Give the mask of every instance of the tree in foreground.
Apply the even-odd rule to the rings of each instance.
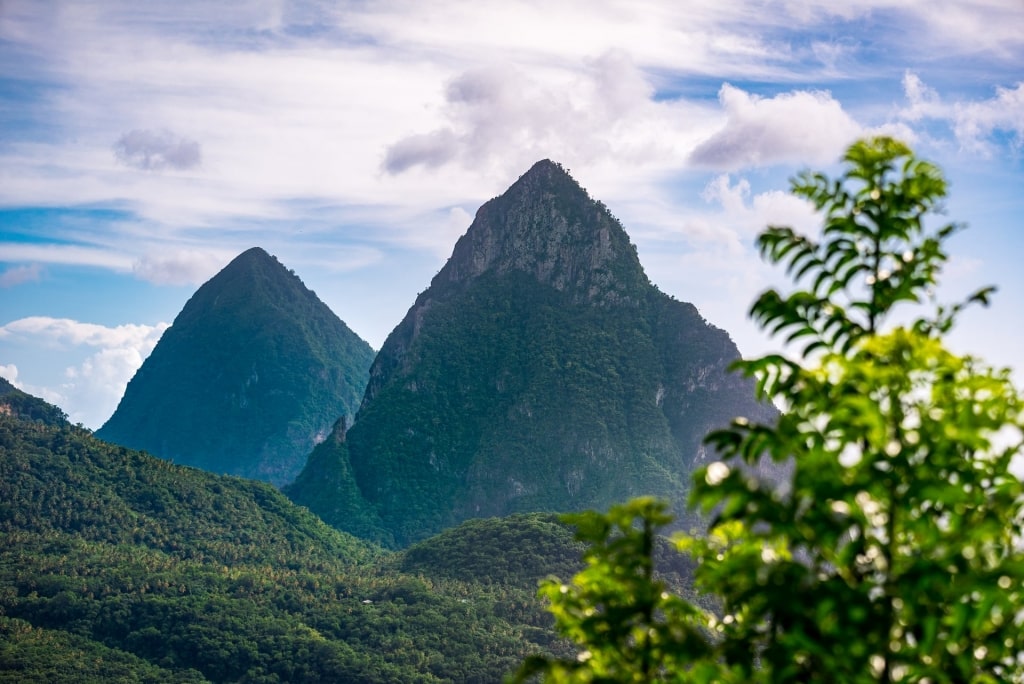
[[[585,569],[566,585],[552,579],[542,587],[561,632],[581,646],[575,661],[533,658],[516,675],[520,682],[538,676],[549,682],[1024,682],[1024,485],[1011,471],[1011,462],[1020,451],[1024,409],[1007,371],[992,370],[973,358],[952,354],[942,342],[966,303],[987,303],[990,287],[953,306],[932,306],[933,292],[955,224],[933,227],[925,218],[945,197],[946,185],[939,169],[889,137],[857,142],[844,154],[845,172],[837,179],[807,172],[793,181],[793,193],[812,202],[825,219],[819,240],[786,228],[770,227],[757,240],[764,258],[786,267],[797,287],[788,296],[769,289],[752,306],[753,319],[803,352],[799,361],[777,353],[737,364],[784,413],[773,426],[738,421],[707,439],[725,457],[696,473],[691,502],[710,518],[706,535],[675,537],[677,547],[696,561],[695,588],[715,603],[710,611],[667,591],[654,577],[651,538],[670,520],[662,503],[641,499],[609,511],[574,516],[582,538],[590,544]],[[791,479],[783,489],[764,485],[749,474],[763,457],[792,465]],[[916,318],[904,308],[917,304],[927,312]]]

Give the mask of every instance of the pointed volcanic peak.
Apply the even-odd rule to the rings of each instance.
[[[300,481],[308,484],[294,499],[357,535],[366,518],[363,507],[334,502],[358,491],[397,546],[409,544],[467,519],[518,513],[602,508],[645,493],[684,502],[693,466],[705,458],[703,435],[740,414],[756,420],[772,411],[756,402],[754,384],[726,372],[739,353],[727,333],[708,324],[692,305],[673,300],[649,283],[623,228],[602,204],[592,199],[558,164],[542,160],[501,196],[485,204],[445,265],[384,344],[373,365],[366,394],[342,450],[310,464]],[[335,512],[355,510],[350,523]]]
[[[570,292],[573,300],[609,303],[632,299],[638,289],[649,285],[635,250],[622,226],[600,202],[595,202],[561,165],[547,159],[537,163],[502,195],[484,204],[466,234],[459,240],[449,261],[433,282],[433,287],[443,287],[445,283],[464,283],[489,272],[499,274],[518,272],[533,275],[540,283]]]
[[[371,372],[371,379],[364,402],[372,400],[392,368],[403,363],[406,351],[414,345],[424,314],[436,303],[446,301],[472,290],[477,280],[533,283],[562,294],[559,301],[582,304],[638,306],[652,288],[625,229],[602,202],[593,200],[559,163],[543,159],[532,166],[506,192],[482,205],[466,233],[457,242],[450,258],[421,295],[406,316],[386,340]]]
[[[292,481],[301,470],[310,451],[329,434],[338,415],[353,415],[365,387],[374,352],[307,288],[296,275],[261,248],[251,248],[237,257],[193,295],[129,384],[116,412],[96,434],[105,440],[147,451],[168,460],[216,472],[263,480],[279,485]]]

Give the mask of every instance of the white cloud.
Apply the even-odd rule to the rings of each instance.
[[[862,132],[861,127],[843,110],[842,105],[827,92],[798,90],[766,98],[747,92],[726,83],[719,92],[719,98],[727,117],[726,126],[696,147],[690,157],[691,162],[699,166],[728,170],[785,163],[808,164],[830,163],[836,160],[844,149]]]
[[[992,150],[988,140],[997,132],[1012,133],[1017,149],[1024,145],[1024,81],[1012,88],[997,87],[995,97],[979,102],[958,102],[954,107],[954,131],[961,144],[969,148],[983,151],[987,153]]]
[[[15,242],[0,242],[0,249],[6,262],[34,262],[54,264],[73,264],[100,267],[122,272],[131,270],[131,258],[108,249],[77,245],[55,244],[42,244]]]
[[[982,100],[960,100],[950,103],[944,101],[936,90],[926,85],[917,74],[907,71],[903,79],[903,87],[908,105],[900,110],[899,117],[905,121],[916,122],[931,120],[939,121],[949,125],[960,147],[972,153],[988,156],[994,152],[993,137],[1000,132],[1013,136],[1013,145],[1019,149],[1024,143],[1024,80],[1013,87],[996,87],[994,97]]]
[[[904,75],[902,82],[904,93],[910,105],[901,111],[901,117],[910,121],[918,121],[924,118],[941,117],[945,115],[945,108],[941,102],[938,93],[932,88],[928,86],[914,73],[907,71]]]
[[[0,288],[7,288],[29,282],[39,281],[43,270],[41,264],[31,264],[27,265],[13,267],[6,269],[0,276]]]
[[[113,148],[116,159],[124,165],[146,171],[158,171],[166,169],[179,170],[187,170],[197,167],[201,162],[201,149],[198,142],[180,136],[167,129],[154,130],[148,129],[134,129],[120,136],[114,144]]]
[[[451,79],[444,90],[441,125],[433,130],[408,135],[388,145],[382,167],[390,174],[399,174],[419,165],[430,169],[453,163],[472,169],[491,168],[520,172],[538,159],[551,158],[566,164],[597,164],[612,160],[637,166],[678,163],[690,146],[691,133],[684,133],[680,124],[698,108],[683,102],[655,102],[653,85],[628,54],[613,50],[596,59],[585,60],[583,69],[534,68],[530,70],[511,64],[499,64],[468,70]]]
[[[37,316],[14,320],[0,327],[0,340],[13,338],[44,347],[58,347],[95,348],[81,363],[65,368],[63,381],[57,386],[24,386],[25,390],[58,405],[67,412],[72,422],[81,422],[90,427],[99,427],[112,413],[132,376],[152,350],[169,324],[148,325],[128,324],[111,327],[72,320]]]
[[[126,324],[113,327],[81,322],[70,319],[34,316],[14,320],[0,327],[0,338],[12,335],[35,337],[45,342],[61,344],[82,345],[97,347],[118,347],[127,346],[151,350],[168,324],[153,326],[137,324]]]
[[[929,46],[951,52],[972,55],[982,52],[994,54],[998,58],[1013,60],[1018,59],[1024,46],[1024,32],[1020,31],[1024,23],[1024,4],[1015,0],[972,0],[968,3],[961,0],[915,0],[908,5],[904,0],[876,0],[880,3],[890,4],[906,11],[921,23],[921,34],[914,42],[925,48]]]
[[[781,284],[780,272],[762,261],[753,246],[754,238],[769,225],[788,225],[801,232],[813,234],[820,222],[810,204],[786,192],[771,190],[755,192],[748,178],[720,174],[711,179],[701,193],[705,206],[679,207],[675,216],[676,235],[663,234],[660,240],[641,250],[641,258],[650,277],[664,290],[697,306],[703,316],[713,324],[727,330],[744,355],[759,354],[778,347],[746,315],[747,309],[759,293],[769,286]]]
[[[166,285],[178,285],[201,284],[210,278],[226,265],[227,261],[222,255],[198,250],[166,249],[159,252],[149,253],[138,259],[133,265],[133,272],[137,278],[157,284]]]
[[[0,377],[3,377],[16,387],[18,387],[18,367],[14,364],[5,364],[0,366]]]

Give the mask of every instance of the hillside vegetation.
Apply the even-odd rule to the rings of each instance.
[[[20,419],[0,414],[0,655],[0,681],[207,681],[498,682],[526,654],[556,646],[549,621],[534,594],[543,559],[527,558],[528,569],[517,569],[513,550],[489,547],[502,576],[482,580],[449,572],[462,564],[451,548],[407,560],[332,529],[268,485],[177,466],[139,452],[101,442],[81,428]],[[572,546],[564,529],[549,522],[537,531],[519,530],[523,547],[549,548],[558,566],[572,551],[551,546],[550,534]],[[462,542],[455,545],[469,551],[475,544]]]

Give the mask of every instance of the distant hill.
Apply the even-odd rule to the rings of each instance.
[[[640,494],[658,495],[682,504],[694,466],[712,457],[701,444],[705,433],[739,415],[769,421],[775,410],[756,402],[754,384],[726,371],[739,354],[726,332],[708,324],[691,304],[675,301],[651,285],[621,224],[555,163],[542,160],[503,194],[483,205],[447,263],[386,340],[371,369],[367,391],[344,445],[327,458],[312,458],[289,495],[341,529],[364,535],[368,521],[401,547],[469,519],[523,512],[602,508]]]
[[[96,433],[102,439],[152,453],[168,460],[212,471],[267,481],[279,486],[295,479],[312,448],[326,437],[338,415],[354,415],[366,385],[374,351],[354,333],[293,274],[263,249],[253,247],[237,257],[193,295],[128,385],[116,412]]]
[[[458,531],[449,534],[444,561],[427,552],[410,561],[333,529],[265,483],[212,474],[98,440],[87,431],[64,422],[52,425],[2,412],[0,424],[0,682],[328,682],[497,683],[529,653],[566,648],[554,639],[550,618],[535,597],[535,583],[522,579],[543,572],[545,562],[533,553],[521,568],[515,554],[494,559],[496,571],[483,578],[450,575],[448,565],[487,567],[482,553],[507,553],[481,544],[478,534],[460,542]],[[569,549],[566,530],[539,520],[538,548],[548,549],[560,568]]]
[[[60,425],[66,422],[67,416],[61,409],[16,388],[5,378],[0,377],[0,415],[6,415],[23,420],[38,421],[48,425]]]

